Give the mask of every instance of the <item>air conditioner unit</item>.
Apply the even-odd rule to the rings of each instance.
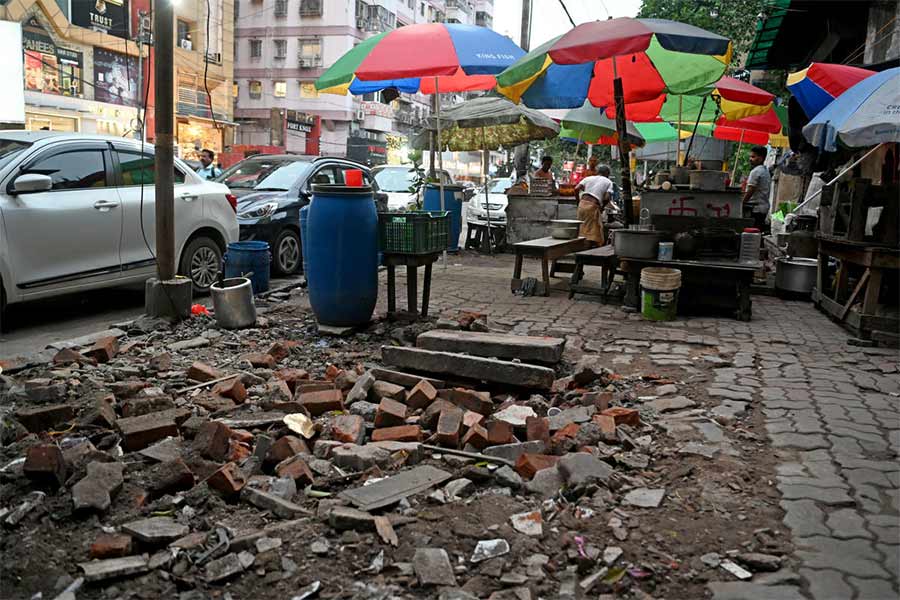
[[[313,63],[312,59],[301,57],[299,59],[299,64],[300,68],[310,68],[314,65],[311,63]]]
[[[221,53],[207,53],[206,57],[208,62],[216,64],[221,64],[222,60],[222,56]]]

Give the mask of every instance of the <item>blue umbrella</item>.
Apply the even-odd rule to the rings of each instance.
[[[803,129],[803,134],[808,141],[826,151],[836,151],[838,140],[843,146],[854,148],[870,146],[882,143],[900,143],[900,66],[872,75],[848,89],[816,115]]]

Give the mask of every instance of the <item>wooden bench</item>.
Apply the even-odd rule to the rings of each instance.
[[[423,254],[419,255],[384,253],[383,258],[384,264],[387,268],[387,288],[388,314],[396,313],[396,295],[395,272],[397,266],[405,266],[407,275],[407,296],[408,312],[417,313],[417,269],[420,265],[425,267],[424,275],[421,317],[427,316],[430,296],[432,269],[433,263],[440,257],[442,253]]]
[[[511,291],[514,292],[520,288],[522,283],[522,276],[523,257],[528,256],[533,256],[541,259],[542,280],[535,288],[535,293],[548,297],[550,286],[551,263],[564,256],[590,248],[591,242],[585,238],[581,237],[569,240],[562,240],[548,237],[513,244],[513,248],[515,255],[515,264],[513,276],[511,282]]]
[[[581,251],[575,254],[575,266],[570,283],[570,300],[577,293],[598,295],[603,297],[607,296],[617,270],[618,260],[615,254],[612,244]],[[584,277],[584,266],[598,266],[602,268],[601,275],[601,287],[580,284]]]

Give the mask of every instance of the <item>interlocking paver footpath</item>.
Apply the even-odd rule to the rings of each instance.
[[[576,341],[613,343],[624,322],[629,322],[629,332],[644,326],[656,330],[655,342],[640,349],[661,365],[688,366],[686,343],[705,343],[734,352],[730,367],[717,368],[707,393],[724,401],[753,404],[762,411],[772,450],[779,462],[776,477],[785,513],[783,523],[791,532],[799,577],[776,585],[736,582],[709,584],[715,600],[773,600],[779,598],[810,598],[814,600],[895,600],[900,597],[900,444],[900,377],[898,351],[849,345],[850,335],[806,303],[759,296],[753,298],[753,320],[747,323],[720,317],[682,319],[670,324],[642,324],[640,315],[624,313],[620,308],[585,298],[569,300],[556,291],[549,298],[512,296],[507,285],[512,262],[502,260],[491,266],[460,266],[452,256],[446,269],[436,263],[431,300],[432,314],[456,315],[461,309],[487,313],[493,323],[508,326],[514,333],[563,336]],[[659,343],[659,331],[668,332],[670,343]],[[405,299],[405,289],[398,285],[398,299]],[[628,363],[627,353],[613,360]]]

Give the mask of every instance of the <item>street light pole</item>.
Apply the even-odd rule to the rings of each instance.
[[[172,0],[156,0],[153,14],[154,22],[155,128],[155,222],[158,277],[162,283],[175,278],[174,200],[174,77],[173,70],[174,48],[174,9]]]

